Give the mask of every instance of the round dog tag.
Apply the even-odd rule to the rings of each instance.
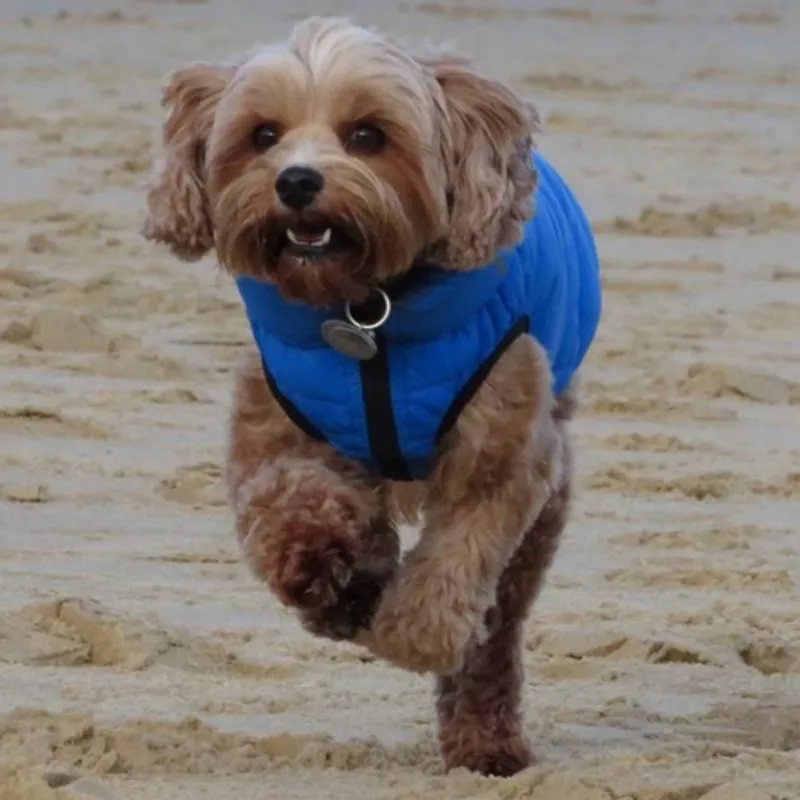
[[[377,288],[377,297],[383,302],[383,310],[377,318],[370,321],[361,322],[355,318],[351,304],[347,303],[345,307],[346,320],[328,319],[321,325],[321,333],[325,341],[334,349],[345,356],[358,360],[368,360],[374,357],[378,351],[378,345],[375,339],[374,331],[383,326],[389,318],[392,308],[391,300],[385,290]]]
[[[369,360],[375,356],[378,350],[373,334],[369,331],[343,320],[329,319],[322,324],[321,332],[324,339],[333,349],[346,356],[358,360]]]

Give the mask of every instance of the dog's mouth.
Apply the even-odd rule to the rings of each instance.
[[[344,226],[332,220],[321,219],[310,221],[301,219],[278,225],[271,225],[262,231],[262,240],[265,246],[267,257],[276,264],[286,258],[301,262],[309,261],[318,262],[333,260],[357,249],[357,242]]]
[[[368,266],[372,257],[374,243],[364,234],[356,221],[335,213],[308,213],[262,218],[258,226],[247,231],[248,260],[249,274],[268,279],[275,283],[286,298],[322,307],[344,300],[358,301],[368,294],[371,273]]]

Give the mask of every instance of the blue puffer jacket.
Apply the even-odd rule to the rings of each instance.
[[[327,441],[342,454],[360,462],[375,473],[393,480],[423,479],[434,463],[439,438],[451,427],[497,359],[517,336],[529,331],[548,353],[556,395],[565,389],[581,363],[595,335],[601,312],[599,264],[591,228],[578,202],[556,170],[538,152],[533,157],[539,173],[535,216],[527,225],[522,243],[501,253],[492,265],[466,273],[429,268],[410,290],[393,299],[392,314],[376,336],[380,348],[374,359],[356,361],[330,348],[319,332],[325,319],[343,318],[343,308],[321,310],[282,299],[273,285],[245,277],[237,282],[271,389],[291,419],[313,437]]]

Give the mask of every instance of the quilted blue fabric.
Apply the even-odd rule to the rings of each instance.
[[[394,303],[391,316],[380,332],[388,349],[391,401],[400,448],[415,477],[424,477],[433,462],[440,426],[456,396],[517,322],[527,317],[530,332],[548,353],[556,395],[564,390],[580,365],[596,333],[601,314],[599,263],[592,232],[581,206],[560,175],[538,152],[533,155],[539,175],[535,216],[527,225],[522,243],[501,253],[494,263],[466,274],[434,268],[423,282]],[[333,350],[322,339],[320,327],[327,318],[343,318],[343,308],[317,309],[282,299],[273,285],[250,278],[240,278],[237,285],[267,371],[282,397],[340,452],[378,472],[371,448],[359,363]]]

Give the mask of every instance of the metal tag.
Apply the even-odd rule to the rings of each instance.
[[[372,358],[378,353],[378,347],[373,334],[367,330],[344,320],[328,319],[321,325],[321,332],[324,339],[333,349],[350,358],[364,361]]]

